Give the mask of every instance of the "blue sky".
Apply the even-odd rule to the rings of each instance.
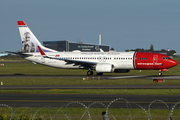
[[[149,49],[151,44],[153,45],[155,50],[168,49],[175,50],[180,53],[180,6],[180,0],[174,0],[173,1],[167,0],[25,0],[1,0],[0,3],[0,51],[18,51],[22,47],[18,28],[17,21],[21,20],[25,22],[41,43],[44,41],[67,40],[71,42],[77,42],[77,36],[84,36],[84,43],[99,44],[98,38],[100,33],[102,36],[102,44],[111,46],[117,51],[124,51],[127,49],[133,49],[140,48]]]

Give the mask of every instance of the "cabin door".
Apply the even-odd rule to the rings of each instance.
[[[45,59],[42,55],[41,57],[41,62],[44,63],[45,63]]]

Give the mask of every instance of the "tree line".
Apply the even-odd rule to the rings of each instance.
[[[153,45],[151,43],[150,49],[146,49],[142,48],[132,49],[128,50],[128,49],[124,51],[129,52],[130,51],[143,52],[151,52],[155,51]],[[173,55],[173,54],[177,52],[174,50],[168,50],[162,49],[159,51],[165,51]]]

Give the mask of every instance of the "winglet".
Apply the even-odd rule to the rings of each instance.
[[[42,56],[46,56],[46,55],[43,51],[39,46],[37,46]]]
[[[105,52],[101,49],[100,47],[100,52]]]

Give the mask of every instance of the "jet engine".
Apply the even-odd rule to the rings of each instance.
[[[100,63],[96,65],[95,69],[97,73],[101,73],[110,72],[114,72],[114,65],[109,63]]]

